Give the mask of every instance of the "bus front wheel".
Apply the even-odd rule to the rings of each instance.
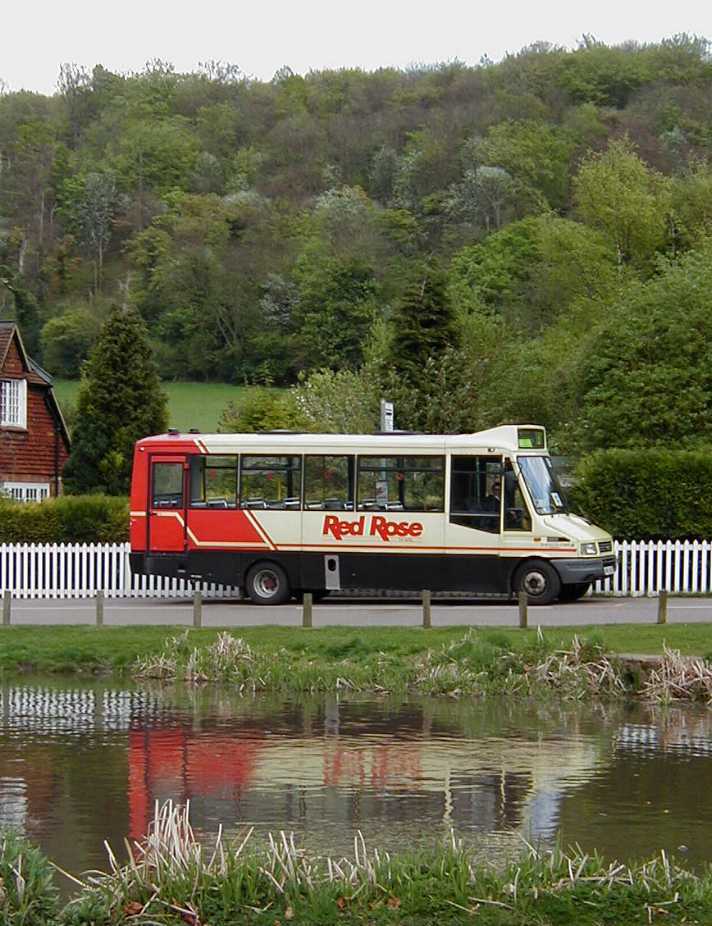
[[[245,584],[245,589],[248,596],[254,604],[263,605],[275,605],[285,603],[290,597],[289,584],[284,570],[277,564],[266,562],[254,565],[248,572]]]
[[[533,605],[540,605],[552,603],[559,595],[562,587],[560,578],[554,567],[545,561],[535,560],[522,564],[514,573],[513,588],[516,593],[523,591],[527,594],[528,602]]]

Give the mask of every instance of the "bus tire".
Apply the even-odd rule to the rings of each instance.
[[[572,584],[563,584],[559,596],[559,602],[574,602],[585,596],[591,587],[591,583],[576,583]]]
[[[251,567],[247,574],[245,585],[245,590],[252,603],[259,605],[277,605],[286,602],[290,597],[289,583],[285,571],[278,565],[271,562],[260,562]]]
[[[561,579],[552,565],[542,560],[531,560],[520,565],[515,572],[513,582],[513,590],[517,593],[523,590],[527,595],[528,603],[534,605],[542,605],[549,604],[558,598],[562,587]]]

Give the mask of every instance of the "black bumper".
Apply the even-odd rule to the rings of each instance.
[[[604,567],[613,567],[614,572],[617,567],[617,559],[614,555],[605,557],[570,559],[558,559],[550,561],[558,572],[563,584],[582,584],[596,581],[609,577],[604,571]]]

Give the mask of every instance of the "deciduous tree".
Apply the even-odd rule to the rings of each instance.
[[[669,182],[661,175],[648,167],[640,158],[629,141],[625,139],[611,143],[605,152],[588,155],[574,180],[574,196],[579,215],[588,224],[600,230],[615,248],[622,263],[630,262],[641,268],[650,268],[658,251],[662,250],[668,238],[670,227],[671,200]]]

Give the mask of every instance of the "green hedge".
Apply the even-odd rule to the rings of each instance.
[[[98,496],[66,496],[37,503],[20,503],[5,499],[0,500],[0,543],[92,543],[125,542],[128,538],[128,501],[125,497]]]
[[[599,451],[583,459],[576,469],[575,484],[571,494],[572,506],[598,525],[609,531],[618,539],[677,539],[712,538],[712,450],[685,451],[649,450],[615,450]]]

